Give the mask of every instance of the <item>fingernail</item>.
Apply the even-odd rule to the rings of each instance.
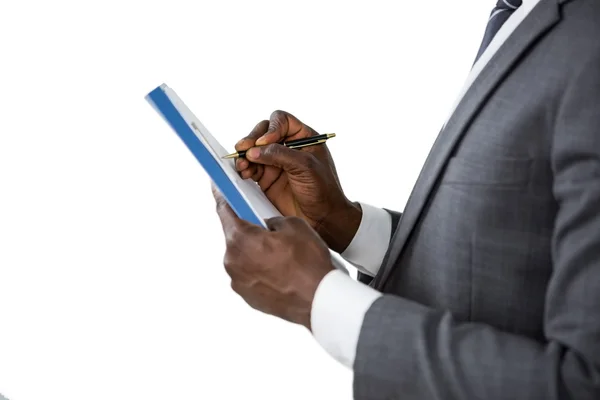
[[[261,137],[256,141],[256,145],[263,145],[267,144],[267,142],[266,135],[265,135]]]
[[[255,147],[253,147],[247,151],[246,156],[253,159],[257,159],[260,155],[260,149]]]

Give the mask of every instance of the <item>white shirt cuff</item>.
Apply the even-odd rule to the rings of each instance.
[[[367,204],[359,203],[362,209],[362,218],[358,229],[353,239],[345,251],[341,254],[343,258],[360,270],[361,272],[371,276],[376,275],[382,263],[388,248],[391,236],[392,219],[390,214],[384,209],[371,206]]]
[[[366,313],[376,299],[383,294],[374,289],[353,279],[340,270],[333,270],[326,275],[320,283],[316,291],[311,310],[311,329],[316,340],[329,354],[341,363],[351,369],[353,368],[361,327]]]

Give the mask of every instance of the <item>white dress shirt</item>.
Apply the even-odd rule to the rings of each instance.
[[[343,272],[335,270],[326,275],[317,288],[313,302],[311,314],[311,324],[313,335],[320,344],[330,355],[349,368],[353,367],[361,327],[366,313],[376,299],[383,294],[374,289],[354,280]],[[363,214],[358,231],[342,257],[355,266],[363,273],[373,276],[377,273],[387,251],[391,237],[391,215],[385,210],[361,203]],[[467,80],[452,109],[449,118],[474,80],[498,49],[540,0],[524,0],[522,5],[514,12],[497,33],[487,48],[474,65]]]

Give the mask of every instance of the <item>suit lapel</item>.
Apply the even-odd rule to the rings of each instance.
[[[522,55],[530,48],[536,40],[560,20],[558,0],[542,0],[529,14],[526,18],[514,31],[483,69],[465,94],[447,123],[438,136],[421,171],[407,204],[399,225],[394,234],[389,251],[382,265],[381,269],[371,285],[380,290],[385,283],[393,267],[405,246],[449,157],[473,119],[497,86],[502,81]]]

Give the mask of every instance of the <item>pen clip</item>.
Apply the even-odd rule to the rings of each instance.
[[[289,146],[290,149],[294,149],[306,147],[324,143],[327,141],[324,139],[322,139],[315,142],[297,145],[293,145]]]

